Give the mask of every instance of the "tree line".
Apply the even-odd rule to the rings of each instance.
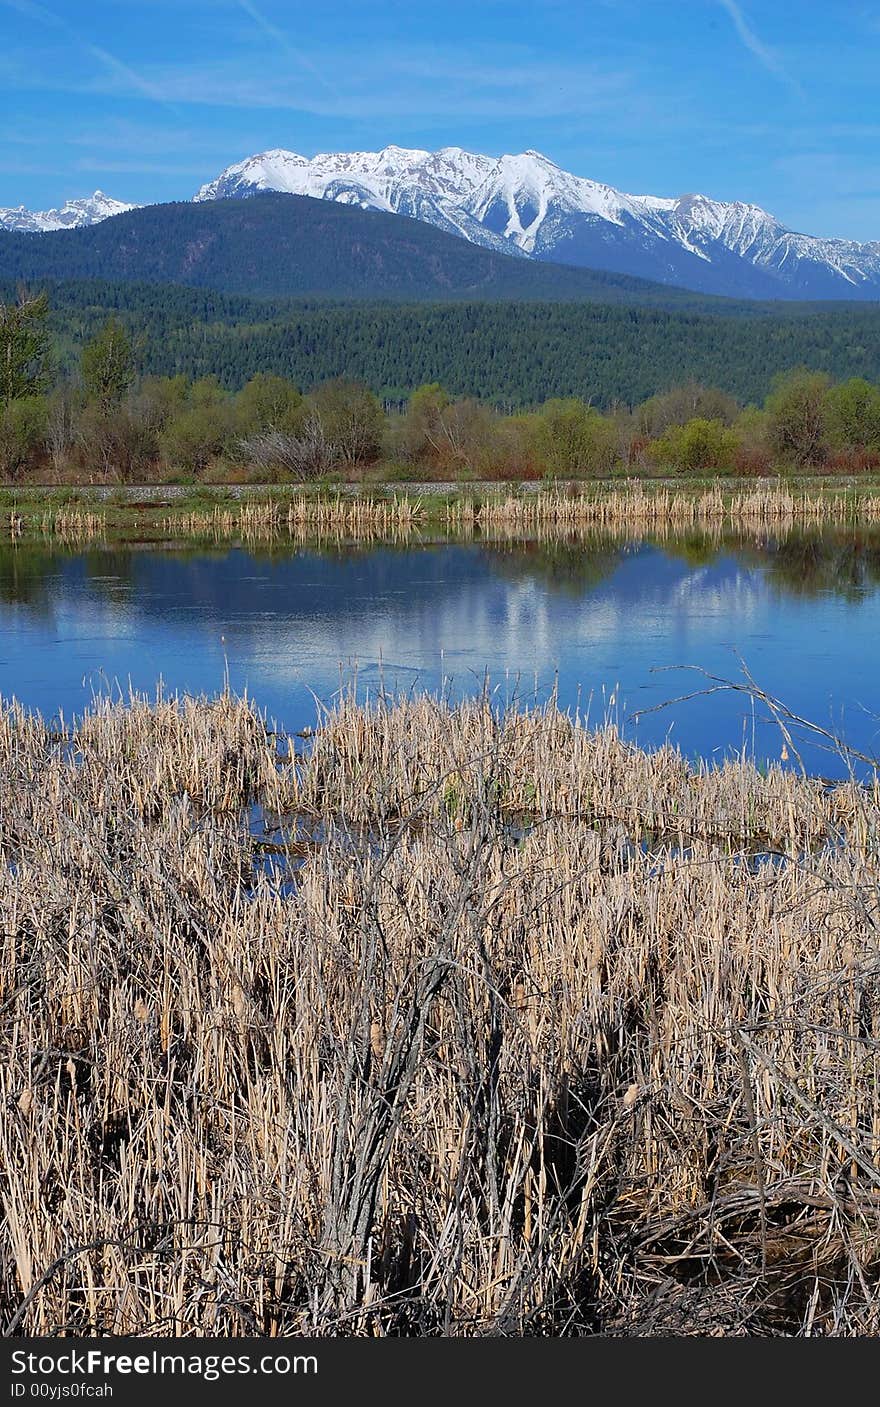
[[[438,381],[454,396],[475,396],[507,409],[529,409],[553,397],[581,396],[604,412],[620,400],[632,404],[690,378],[724,389],[744,403],[763,401],[775,374],[807,364],[838,380],[853,376],[880,380],[880,309],[871,305],[760,304],[680,297],[666,307],[630,307],[605,303],[500,302],[414,303],[341,302],[256,298],[185,287],[85,280],[42,284],[51,298],[48,324],[59,365],[75,373],[83,342],[98,332],[109,314],[120,318],[136,345],[139,372],[161,376],[185,375],[194,381],[213,374],[226,390],[236,390],[259,371],[280,374],[303,387],[344,375],[364,382],[382,399],[406,399],[413,386]],[[15,300],[16,286],[0,283],[0,299]]]
[[[48,476],[65,481],[223,480],[298,481],[334,474],[355,476],[371,470],[388,479],[570,477],[649,473],[766,475],[781,467],[856,473],[880,469],[880,386],[862,376],[834,382],[826,371],[799,367],[779,375],[762,401],[745,403],[729,392],[690,380],[634,403],[619,401],[600,412],[587,394],[550,397],[529,410],[505,409],[472,395],[456,395],[434,380],[397,399],[382,401],[364,381],[334,375],[305,389],[284,375],[258,370],[237,391],[226,388],[216,376],[159,375],[142,372],[143,351],[120,318],[111,314],[82,344],[68,374],[59,374],[52,356],[46,293],[0,303],[0,473],[7,482]]]

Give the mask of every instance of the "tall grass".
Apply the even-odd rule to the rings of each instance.
[[[340,707],[324,719],[301,757],[290,756],[246,700],[100,703],[77,724],[48,724],[10,704],[0,714],[0,1020],[0,1196],[0,1300],[7,1333],[292,1334],[877,1333],[880,1253],[880,998],[877,787],[833,787],[777,769],[762,777],[746,761],[693,771],[669,748],[651,756],[548,708],[497,713],[486,698],[455,707],[429,699]],[[285,876],[262,866],[249,829],[253,802],[287,818],[303,859]]]
[[[280,533],[358,537],[403,536],[424,526],[433,516],[457,534],[479,531],[490,536],[516,531],[569,531],[595,529],[654,531],[733,526],[763,530],[770,527],[876,521],[880,515],[880,496],[843,492],[794,492],[784,483],[725,494],[719,486],[708,490],[656,488],[635,481],[619,486],[594,485],[561,492],[554,489],[518,495],[495,494],[477,499],[464,493],[430,512],[421,499],[407,496],[372,498],[353,496],[319,497],[300,493],[292,496],[285,515],[277,503],[235,505],[205,513],[170,515],[163,525],[169,534],[223,537]]]
[[[13,510],[7,520],[9,537],[14,540],[21,538],[24,534],[36,532],[43,537],[56,538],[65,543],[90,543],[101,540],[107,535],[107,515],[81,508],[63,506],[28,518],[21,511]]]
[[[880,519],[880,495],[852,490],[798,491],[781,481],[742,490],[655,487],[638,480],[617,484],[572,485],[565,491],[553,488],[527,493],[498,493],[474,498],[463,486],[460,496],[441,502],[410,496],[321,495],[299,491],[260,500],[225,500],[208,508],[185,506],[155,519],[149,526],[169,538],[184,537],[216,541],[332,540],[345,541],[404,540],[431,525],[463,538],[503,539],[517,533],[573,534],[596,530],[660,533],[693,529],[712,531],[728,526],[755,533],[809,525],[875,523]],[[7,533],[15,539],[29,532],[58,536],[67,541],[92,541],[125,524],[126,504],[121,504],[122,517],[116,520],[112,511],[93,512],[78,506],[49,511],[25,507],[13,508],[4,518]]]
[[[821,523],[837,524],[856,520],[875,521],[880,513],[880,500],[875,495],[834,492],[794,492],[783,482],[748,490],[725,493],[719,484],[709,490],[654,488],[635,480],[619,488],[596,487],[568,493],[550,492],[489,499],[474,509],[474,516],[484,525],[542,526],[564,529],[580,526],[650,530],[667,527],[679,529],[730,524],[736,526],[756,525],[761,527]],[[449,506],[450,520],[460,511],[467,518],[467,504]]]

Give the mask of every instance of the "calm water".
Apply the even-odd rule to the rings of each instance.
[[[761,759],[780,756],[780,735],[744,697],[726,692],[674,705],[632,721],[630,715],[705,685],[681,666],[698,666],[727,678],[739,678],[738,650],[762,687],[867,752],[880,751],[880,536],[800,533],[782,542],[605,542],[597,546],[523,544],[511,549],[468,544],[352,551],[164,550],[123,549],[64,552],[22,545],[0,547],[0,691],[50,715],[80,711],[94,694],[118,687],[154,691],[160,678],[168,689],[216,692],[227,668],[233,688],[248,692],[284,728],[297,729],[316,721],[315,696],[326,703],[357,674],[358,691],[445,687],[453,693],[478,689],[487,673],[501,696],[546,697],[556,678],[561,702],[601,719],[611,704],[627,733],[650,746],[669,736],[689,755],[718,756],[745,745]],[[831,759],[812,753],[809,765],[828,776],[841,770]]]

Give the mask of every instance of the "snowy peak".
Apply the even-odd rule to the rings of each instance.
[[[290,193],[304,193],[300,188],[303,170],[309,166],[308,159],[294,152],[274,148],[229,166],[215,180],[203,185],[194,197],[195,202],[233,197],[258,191],[278,191]]]
[[[629,196],[607,185],[570,174],[539,152],[530,150],[518,155],[504,155],[495,163],[482,185],[469,199],[466,206],[476,217],[528,252],[540,252],[545,242],[541,234],[549,218],[556,227],[562,217],[585,216],[619,225],[626,216],[649,219],[652,212],[672,203],[655,198]]]
[[[758,206],[739,202],[723,203],[700,194],[682,195],[672,203],[671,224],[692,237],[702,235],[709,239],[723,239],[726,245],[742,252],[753,245],[755,241],[769,236],[776,237],[784,228],[776,219]]]
[[[540,153],[531,150],[519,155],[503,155],[488,171],[483,181],[466,202],[466,206],[478,221],[529,253],[534,249],[537,233],[552,208],[565,211],[579,208],[578,200],[577,179],[569,176]]]
[[[707,293],[760,298],[880,298],[880,243],[816,238],[791,230],[759,206],[739,201],[724,202],[698,192],[671,197],[633,194],[567,171],[536,149],[493,157],[449,145],[433,152],[390,144],[378,151],[328,152],[309,157],[281,148],[267,150],[232,164],[196,192],[195,201],[248,197],[263,192],[282,192],[342,203],[422,221],[476,244],[510,255],[630,274]],[[38,232],[91,224],[132,207],[98,193],[51,211],[0,210],[0,228]]]
[[[139,207],[110,198],[100,190],[96,190],[91,196],[67,201],[61,208],[33,213],[22,206],[16,208],[0,209],[0,229],[31,233],[38,233],[93,225],[105,219]]]
[[[450,147],[433,152],[390,145],[377,152],[321,153],[310,159],[288,150],[269,150],[228,167],[215,180],[201,187],[193,199],[197,201],[244,197],[270,190],[357,205],[361,208],[405,215],[431,224],[476,243],[508,253],[519,253],[473,219],[463,205],[463,196],[476,186],[494,165],[493,159]]]
[[[752,203],[720,201],[696,192],[674,198],[629,194],[611,186],[572,174],[536,149],[494,158],[450,146],[433,152],[390,145],[377,152],[322,153],[310,159],[285,150],[268,151],[235,164],[198,192],[196,200],[247,196],[263,190],[277,190],[348,203],[419,219],[489,248],[517,255],[633,274],[702,291],[756,297],[871,297],[880,295],[880,245],[841,240],[821,240],[786,229],[776,218]]]
[[[323,198],[339,198],[338,192],[346,188],[361,193],[364,204],[373,208],[396,210],[399,203],[398,191],[417,189],[424,194],[441,198],[452,197],[459,202],[463,192],[477,183],[492,164],[491,158],[474,156],[457,148],[446,148],[436,152],[390,145],[377,152],[321,153],[310,159],[282,149],[270,150],[248,158],[225,169],[216,180],[202,186],[194,198],[198,201],[249,195],[261,190],[272,190]]]

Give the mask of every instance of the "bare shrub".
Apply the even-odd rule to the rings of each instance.
[[[336,457],[333,448],[326,439],[322,423],[317,413],[307,417],[301,435],[292,435],[272,428],[239,440],[240,453],[248,462],[265,472],[269,477],[284,476],[304,481],[321,475],[330,468]]]

